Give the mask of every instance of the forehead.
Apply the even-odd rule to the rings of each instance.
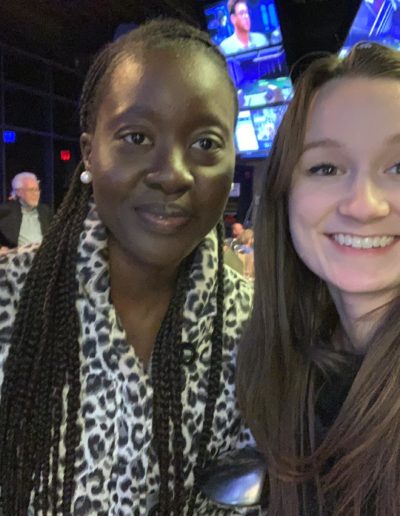
[[[37,180],[35,178],[29,177],[22,177],[21,184],[25,186],[30,185],[37,185]]]
[[[248,10],[247,3],[245,2],[239,2],[235,4],[235,12],[236,14],[239,10],[243,11],[243,10],[247,11]]]
[[[369,133],[374,132],[381,129],[381,123],[396,123],[400,114],[400,81],[393,79],[348,78],[331,80],[318,91],[311,103],[307,118],[306,132],[318,134],[333,131],[340,126],[350,126],[355,124],[366,127]]]
[[[364,141],[378,138],[394,131],[400,131],[400,81],[393,79],[348,78],[333,80],[324,85],[316,94],[310,106],[307,118],[306,129],[306,140],[328,137],[351,142],[359,140]]]
[[[166,110],[170,110],[172,114],[178,105],[183,108],[197,103],[199,107],[210,110],[214,109],[225,118],[235,118],[233,94],[228,82],[227,75],[214,57],[203,51],[193,48],[176,50],[168,47],[144,51],[140,56],[126,57],[116,66],[106,86],[99,104],[98,114],[105,110],[122,110],[131,105],[140,104],[157,104],[157,108],[162,107]]]

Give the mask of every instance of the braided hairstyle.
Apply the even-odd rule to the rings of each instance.
[[[25,516],[31,504],[36,512],[71,515],[75,483],[75,458],[81,435],[78,419],[80,407],[80,369],[79,344],[80,324],[76,306],[78,286],[76,276],[79,237],[88,211],[91,187],[81,183],[79,177],[83,168],[81,164],[75,172],[65,198],[36,254],[22,290],[4,371],[0,405],[0,488],[5,516]],[[189,284],[189,275],[194,253],[180,265],[175,291],[157,337],[153,353],[152,376],[154,387],[154,441],[160,468],[160,489],[158,515],[182,514],[184,503],[184,486],[181,394],[184,382],[181,341],[183,308]],[[207,52],[225,75],[237,107],[236,93],[228,75],[224,58],[212,44],[206,34],[184,23],[174,20],[161,20],[150,22],[105,47],[96,58],[87,75],[81,99],[80,123],[82,131],[94,131],[97,111],[110,77],[120,60],[148,49],[166,46]],[[224,294],[223,247],[223,229],[220,223],[217,227],[218,235],[217,310],[214,327],[206,406],[195,472],[207,461],[207,445],[210,439],[215,405],[220,385]],[[169,494],[170,432],[170,419],[173,427],[172,443],[174,475],[174,491]],[[66,451],[64,461],[60,461],[61,427],[65,418],[65,433],[63,443]],[[193,513],[197,487],[192,490],[189,513]],[[59,467],[64,471],[61,486],[58,478]]]

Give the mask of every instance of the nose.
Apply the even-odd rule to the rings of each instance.
[[[356,177],[347,192],[346,196],[339,204],[338,210],[341,215],[347,216],[355,219],[361,222],[367,222],[387,216],[390,211],[390,207],[385,190],[379,186],[373,178],[367,177]]]
[[[160,189],[167,194],[181,194],[191,189],[194,183],[194,178],[181,152],[175,152],[169,156],[160,157],[157,164],[153,170],[147,173],[145,177],[145,183],[151,188],[156,188]]]

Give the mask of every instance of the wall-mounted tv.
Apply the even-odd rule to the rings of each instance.
[[[394,48],[400,51],[400,0],[362,0],[340,54],[345,55],[353,45],[360,41],[374,41]]]
[[[256,81],[246,81],[238,91],[239,109],[261,107],[268,105],[286,103],[290,101],[293,95],[293,90],[292,83],[289,77],[279,77],[277,78],[271,78],[260,79]]]
[[[266,77],[273,78],[281,77],[288,74],[285,50],[281,45],[277,47],[272,47],[235,56],[228,59],[228,64],[229,72],[237,88],[241,88],[244,83],[251,81],[253,82]]]
[[[230,56],[282,44],[282,37],[278,18],[274,0],[254,0],[250,2],[238,2],[229,12],[226,0],[221,0],[205,7],[204,11],[207,25],[207,29],[213,41],[221,50],[226,56]]]
[[[267,156],[271,147],[274,138],[283,116],[287,108],[288,104],[282,104],[280,105],[270,106],[259,109],[251,109],[243,110],[239,112],[235,134],[236,146],[239,155],[246,158],[265,157]]]

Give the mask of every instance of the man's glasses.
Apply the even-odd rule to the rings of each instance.
[[[38,193],[40,192],[40,188],[18,188],[18,190],[22,190],[29,193]]]

